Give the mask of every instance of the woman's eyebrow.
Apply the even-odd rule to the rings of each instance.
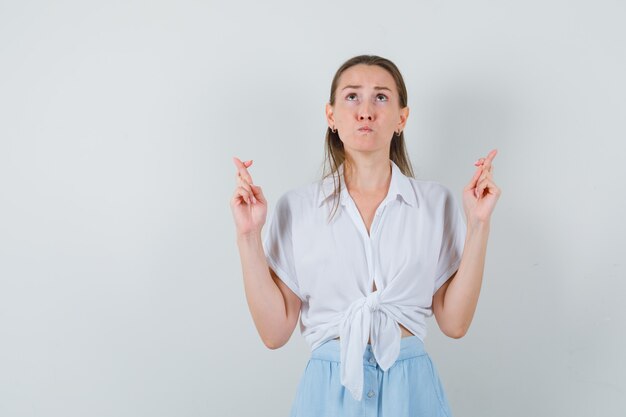
[[[349,88],[354,89],[358,89],[363,87],[360,85],[348,85],[343,88],[342,87],[342,91]],[[375,86],[374,89],[377,90],[387,90],[391,92],[391,89],[387,87],[383,86]]]

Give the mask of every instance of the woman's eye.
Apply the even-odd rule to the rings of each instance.
[[[388,100],[387,96],[386,96],[383,94],[378,94],[377,97],[380,101],[386,101]]]
[[[356,94],[352,93],[346,96],[346,97],[349,101],[353,101],[351,100],[356,99]]]

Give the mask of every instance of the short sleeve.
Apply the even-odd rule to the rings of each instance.
[[[458,270],[465,242],[466,232],[466,226],[462,212],[453,195],[447,187],[444,187],[445,191],[445,195],[443,207],[441,207],[442,227],[442,237],[435,276],[435,282],[433,294]]]
[[[263,243],[266,259],[269,266],[286,285],[302,300],[295,269],[293,246],[293,238],[292,227],[293,223],[292,208],[289,203],[288,195],[284,194],[278,200],[268,223]]]

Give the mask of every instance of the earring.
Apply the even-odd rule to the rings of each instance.
[[[402,132],[401,130],[397,131],[395,133],[399,138]]]
[[[336,133],[337,131],[334,126],[331,128],[331,132],[333,133]]]

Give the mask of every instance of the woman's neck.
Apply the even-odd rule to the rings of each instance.
[[[346,185],[350,191],[355,191],[363,193],[374,192],[388,189],[391,178],[391,165],[388,157],[380,157],[375,159],[371,158],[355,157],[357,158],[347,158],[344,162],[344,176]]]

